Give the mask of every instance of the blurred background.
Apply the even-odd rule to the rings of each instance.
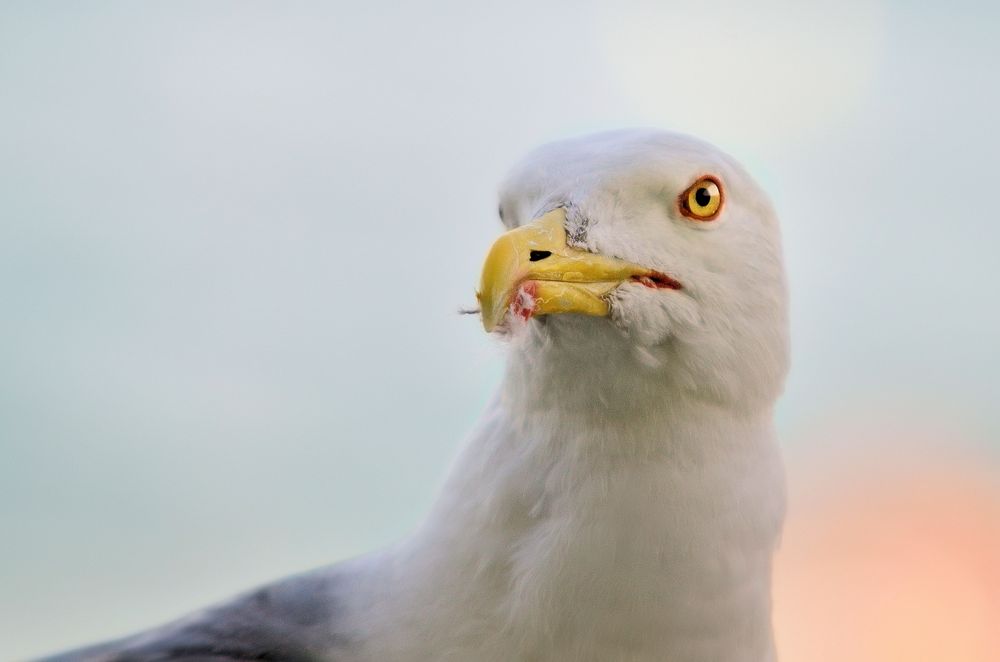
[[[1000,175],[1000,5],[988,2],[841,1],[822,8],[803,2],[509,2],[500,4],[343,2],[0,3],[0,659],[18,659],[152,625],[259,582],[366,551],[405,535],[427,509],[451,459],[500,379],[503,351],[457,308],[471,305],[481,259],[497,231],[496,184],[513,161],[538,143],[610,127],[650,125],[699,134],[737,156],[770,192],[783,219],[793,302],[794,368],[777,416],[790,472],[791,511],[776,574],[776,627],[783,660],[1000,660],[1000,349],[1000,221],[992,195]]]

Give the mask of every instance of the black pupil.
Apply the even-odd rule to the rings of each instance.
[[[708,189],[704,187],[700,187],[696,190],[694,198],[696,202],[699,206],[704,207],[708,206],[712,199],[712,195]]]

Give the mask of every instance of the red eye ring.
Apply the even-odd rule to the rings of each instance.
[[[722,211],[725,200],[725,193],[720,179],[713,175],[702,175],[678,196],[677,201],[678,207],[682,215],[695,221],[704,222],[715,220]]]

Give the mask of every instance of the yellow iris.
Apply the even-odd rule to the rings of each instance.
[[[696,220],[712,220],[717,216],[721,208],[723,200],[723,194],[719,182],[713,177],[703,177],[690,186],[680,197],[680,206],[683,214]]]

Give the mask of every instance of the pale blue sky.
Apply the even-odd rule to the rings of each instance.
[[[500,378],[502,352],[476,322],[454,311],[471,303],[481,258],[497,230],[495,187],[509,164],[540,142],[598,129],[647,124],[695,133],[721,145],[747,164],[772,195],[783,219],[793,299],[794,369],[778,418],[787,445],[808,445],[809,431],[856,413],[951,429],[957,443],[981,448],[995,462],[1000,452],[997,327],[1000,322],[1000,220],[991,196],[998,180],[1000,24],[995,2],[889,3],[850,1],[822,10],[806,3],[542,2],[516,1],[486,8],[462,2],[397,6],[387,3],[0,3],[0,531],[0,659],[16,658],[149,625],[259,581],[371,549],[403,534],[427,507],[449,462]]]

